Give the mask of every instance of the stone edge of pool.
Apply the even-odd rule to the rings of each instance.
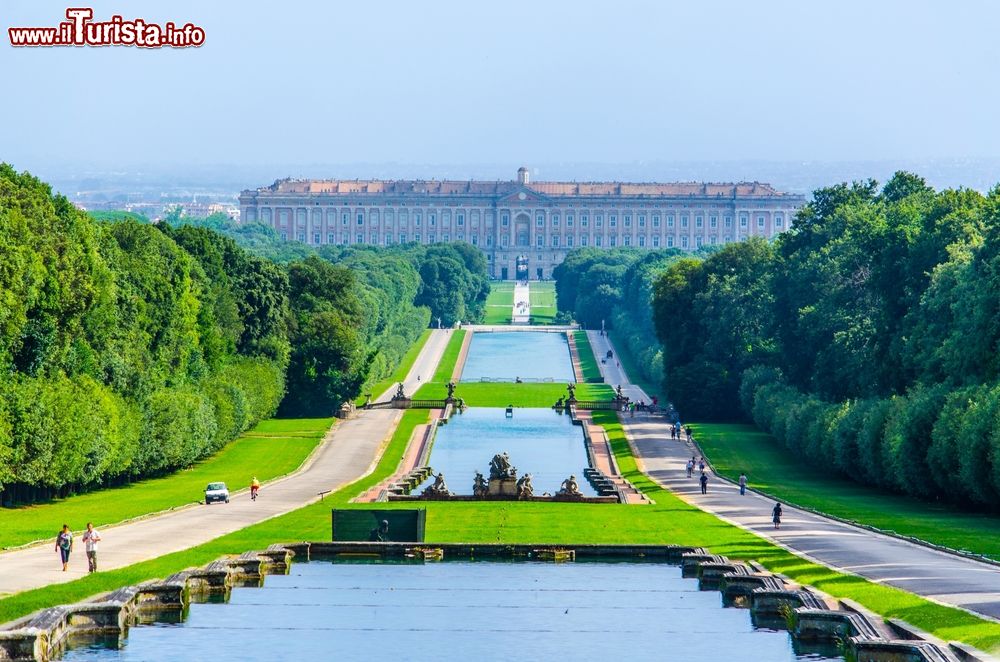
[[[605,559],[666,562],[681,565],[683,577],[698,578],[700,590],[719,590],[730,605],[749,608],[753,617],[787,629],[796,641],[842,644],[843,652],[864,660],[989,660],[988,656],[964,644],[944,642],[894,619],[886,621],[849,600],[837,600],[809,587],[799,586],[782,576],[769,573],[757,563],[733,561],[700,548],[665,545],[585,545],[329,542],[273,544],[266,549],[220,559],[202,567],[176,573],[162,581],[152,581],[125,587],[90,601],[44,609],[0,631],[0,659],[45,662],[59,656],[70,644],[90,638],[127,635],[129,626],[156,622],[168,615],[180,616],[189,604],[225,594],[233,587],[260,587],[266,574],[286,574],[293,559],[324,560],[359,558],[442,560],[517,560],[557,562]]]

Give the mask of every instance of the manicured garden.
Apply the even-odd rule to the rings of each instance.
[[[531,281],[529,287],[530,316],[532,324],[550,324],[554,323],[557,312],[554,281]]]
[[[40,504],[0,510],[0,544],[7,548],[54,537],[63,523],[68,523],[75,530],[82,529],[87,521],[92,521],[99,527],[201,501],[206,484],[211,481],[223,481],[234,491],[247,487],[255,474],[262,482],[287,474],[300,466],[332,425],[333,419],[270,419],[262,422],[215,454],[191,467],[165,477],[143,480],[124,487],[111,488]]]
[[[694,424],[693,428],[697,441],[717,471],[734,480],[742,470],[747,473],[752,487],[786,502],[904,535],[911,536],[954,549],[970,551],[1000,560],[1000,516],[970,512],[948,504],[923,501],[862,485],[837,474],[828,467],[807,463],[787,451],[777,439],[751,425],[729,424]]]
[[[886,616],[900,618],[947,640],[960,640],[988,651],[1000,645],[1000,626],[958,609],[943,606],[897,589],[879,585],[813,564],[748,532],[728,524],[678,499],[639,472],[614,412],[595,412],[594,421],[606,427],[623,474],[655,501],[654,505],[638,506],[541,503],[427,503],[427,541],[573,543],[644,543],[707,546],[714,552],[740,559],[752,559],[801,583],[810,584],[836,596],[849,597]],[[200,546],[118,570],[100,573],[70,583],[29,591],[0,601],[0,622],[50,605],[78,600],[97,593],[208,562],[226,554],[237,554],[250,549],[261,549],[279,540],[328,540],[330,508],[369,506],[347,503],[351,497],[389,475],[398,464],[414,426],[426,420],[427,412],[412,410],[405,413],[374,473],[330,495],[326,500],[224,536]],[[386,504],[390,507],[406,507],[402,504]]]
[[[510,281],[492,282],[491,290],[486,302],[486,309],[484,323],[491,325],[511,324],[513,304],[514,283]]]

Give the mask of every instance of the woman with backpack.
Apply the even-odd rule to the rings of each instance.
[[[73,536],[67,524],[64,524],[61,531],[58,533],[54,549],[60,553],[62,562],[62,571],[67,571],[70,555],[73,545]]]

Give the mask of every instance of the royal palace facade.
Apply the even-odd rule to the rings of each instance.
[[[487,257],[491,276],[498,278],[551,278],[553,268],[575,247],[612,248],[622,246],[694,250],[702,246],[730,243],[754,236],[771,237],[789,228],[796,211],[806,203],[803,196],[781,192],[763,183],[622,183],[530,182],[527,169],[521,168],[513,181],[332,180],[279,180],[270,186],[243,192],[240,196],[241,222],[261,222],[274,228],[282,239],[310,244],[356,244],[379,245],[465,241],[480,248]]]

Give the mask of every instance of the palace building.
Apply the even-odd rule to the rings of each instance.
[[[411,242],[425,243],[464,241],[481,248],[487,258],[492,278],[550,278],[554,269],[574,247],[614,248],[619,247],[696,249],[705,245],[725,244],[755,236],[772,237],[789,228],[796,211],[805,204],[804,196],[781,192],[764,183],[714,183],[530,182],[527,168],[520,168],[514,181],[335,180],[282,179],[269,186],[240,193],[241,222],[261,222],[274,228],[282,239],[315,245],[332,244],[390,245]]]

